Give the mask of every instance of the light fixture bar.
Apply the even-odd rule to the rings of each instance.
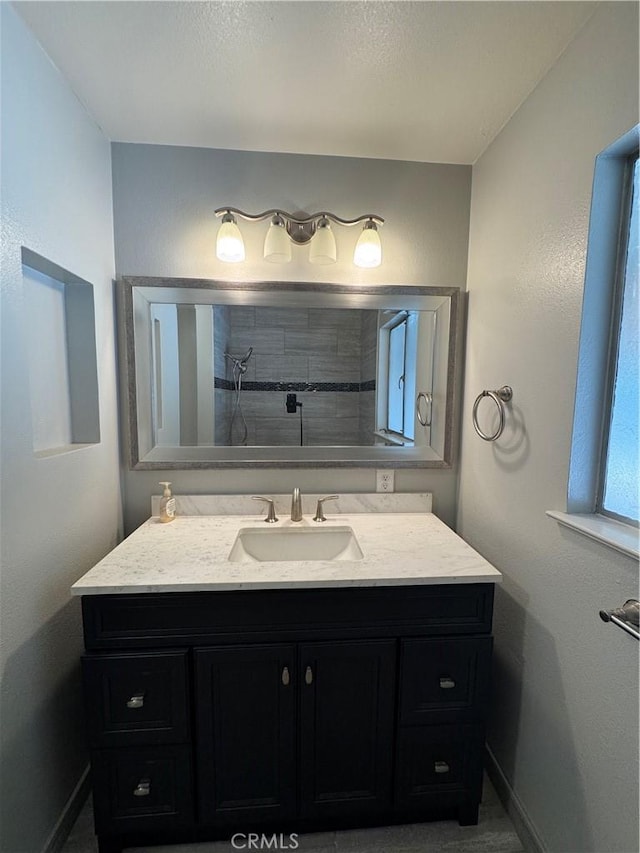
[[[384,225],[384,219],[378,215],[374,214],[366,214],[350,220],[341,218],[331,212],[323,211],[303,217],[298,217],[278,209],[270,209],[258,214],[249,214],[233,207],[221,207],[214,211],[215,215],[219,217],[223,216],[228,213],[238,216],[248,221],[259,221],[276,216],[282,217],[285,221],[300,225],[317,222],[320,219],[325,218],[344,226],[350,226],[360,224],[366,221],[371,220],[380,225]]]
[[[310,262],[316,264],[326,264],[335,263],[337,258],[336,243],[330,223],[344,226],[363,225],[363,231],[359,238],[354,255],[354,262],[357,266],[368,268],[379,266],[381,262],[381,244],[377,229],[385,220],[377,214],[367,214],[351,219],[345,219],[327,211],[322,211],[309,215],[297,216],[275,208],[255,214],[251,214],[234,207],[226,206],[214,210],[215,216],[223,219],[218,234],[216,251],[218,259],[227,262],[243,261],[245,256],[242,237],[236,222],[236,217],[251,222],[256,222],[270,219],[271,223],[265,239],[263,254],[265,260],[276,263],[285,263],[291,261],[291,248],[287,241],[287,235],[291,242],[300,245],[311,243]]]

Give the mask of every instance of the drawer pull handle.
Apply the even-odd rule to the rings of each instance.
[[[307,685],[311,685],[313,681],[313,672],[311,667],[307,665],[305,673],[305,682]]]
[[[143,707],[144,703],[144,693],[140,693],[132,696],[126,703],[127,708],[132,709],[138,709]]]
[[[284,686],[288,686],[290,683],[290,675],[289,670],[287,666],[285,666],[282,671],[282,677],[281,675],[282,683]]]
[[[456,685],[455,681],[449,677],[441,677],[439,681],[440,687],[442,689],[453,689]]]
[[[133,792],[133,795],[137,797],[142,797],[149,796],[151,791],[151,784],[150,779],[145,778],[140,780]]]
[[[436,761],[434,764],[435,773],[440,774],[444,774],[449,772],[450,768],[446,762],[442,761]]]

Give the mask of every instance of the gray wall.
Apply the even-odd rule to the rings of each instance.
[[[118,275],[182,276],[232,280],[288,280],[452,286],[464,288],[466,279],[471,167],[304,155],[256,153],[118,143],[112,145],[116,268]],[[263,261],[262,252],[266,223],[242,225],[248,261],[240,265],[220,263],[215,256],[215,240],[219,223],[212,210],[227,203],[253,213],[279,206],[291,212],[328,209],[345,218],[373,212],[388,220],[382,230],[383,264],[375,270],[360,270],[351,263],[358,229],[335,229],[339,261],[333,266],[313,266],[306,261],[308,250],[294,246],[294,258],[289,265],[276,265]],[[177,493],[285,492],[297,484],[304,490],[335,492],[374,491],[376,475],[372,469],[333,469],[160,472],[124,472],[125,524],[129,530],[149,516],[149,495],[158,492],[158,480],[171,479]],[[397,470],[396,489],[404,491],[434,491],[434,511],[447,522],[453,523],[456,488],[456,471]]]
[[[544,514],[547,509],[565,510],[591,187],[596,154],[638,122],[638,4],[604,3],[474,167],[469,260],[469,305],[458,528],[463,537],[504,573],[504,585],[498,588],[494,626],[496,638],[493,709],[488,743],[508,783],[545,848],[554,851],[630,851],[638,849],[638,642],[600,621],[597,612],[638,594],[638,563],[560,526]],[[493,446],[478,439],[470,425],[471,408],[478,391],[507,383],[514,388],[513,412],[503,439]]]
[[[79,673],[82,638],[79,599],[70,599],[69,586],[118,543],[120,517],[112,299],[113,249],[109,145],[8,3],[0,4],[2,27],[2,365],[1,694],[1,849],[10,853],[35,853],[43,848],[87,764]],[[94,288],[100,415],[100,444],[41,459],[34,455],[29,386],[29,343],[33,320],[25,311],[20,247],[25,246],[93,284]]]

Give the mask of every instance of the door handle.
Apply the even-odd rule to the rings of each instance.
[[[305,672],[305,682],[307,685],[311,685],[313,681],[313,672],[311,666],[307,666]]]
[[[289,669],[286,665],[282,671],[281,678],[282,684],[287,687],[290,683],[290,674]]]

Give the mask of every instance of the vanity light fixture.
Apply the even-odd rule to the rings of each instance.
[[[311,243],[309,254],[309,262],[315,264],[328,264],[335,263],[337,258],[337,251],[335,237],[331,229],[330,223],[327,217],[323,216],[317,223],[315,236]]]
[[[373,268],[381,265],[382,251],[381,243],[376,224],[373,219],[369,219],[365,224],[362,232],[357,242],[354,253],[354,264],[359,267],[366,268]]]
[[[280,215],[276,214],[272,219],[265,238],[264,249],[264,259],[270,262],[277,263],[286,263],[290,262],[292,257],[291,242],[287,233],[285,221]]]
[[[245,259],[244,245],[241,233],[236,221],[236,216],[251,222],[271,219],[265,239],[263,254],[266,261],[285,264],[291,260],[291,242],[301,245],[310,243],[309,262],[316,264],[326,264],[335,263],[337,258],[336,240],[330,223],[347,226],[365,223],[354,252],[354,265],[365,268],[380,266],[382,254],[378,227],[384,223],[384,218],[371,213],[348,221],[329,212],[321,212],[307,216],[296,216],[273,208],[253,216],[233,207],[223,207],[215,210],[215,215],[223,219],[217,236],[216,253],[219,260],[227,262],[239,262]]]
[[[217,237],[216,250],[216,254],[219,260],[226,262],[241,262],[245,260],[245,251],[243,239],[235,218],[231,212],[227,211],[222,218],[222,222]]]

